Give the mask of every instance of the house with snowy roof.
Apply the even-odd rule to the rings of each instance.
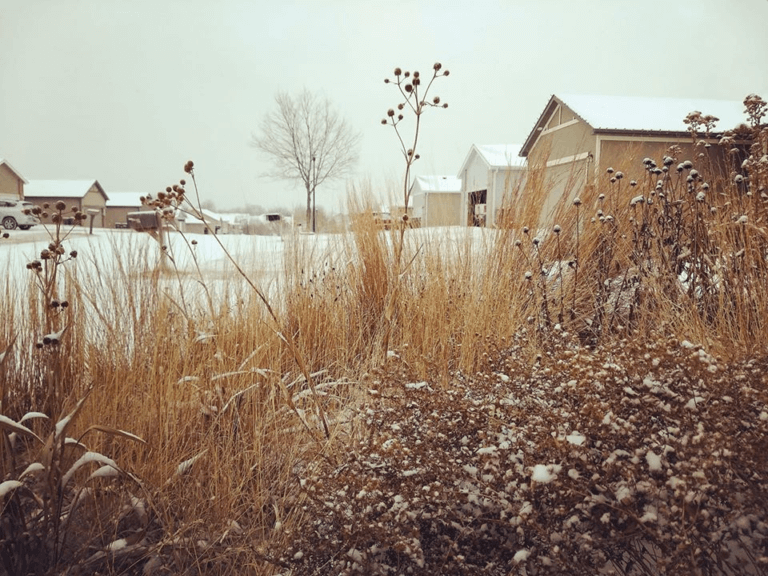
[[[106,205],[105,228],[128,228],[128,214],[132,212],[143,211],[152,211],[153,208],[141,204],[141,197],[147,195],[146,193],[136,192],[110,192]]]
[[[28,182],[5,158],[0,158],[0,198],[8,200],[24,200],[24,186]]]
[[[24,195],[26,200],[37,205],[47,203],[53,206],[57,201],[62,201],[66,204],[68,212],[74,206],[80,211],[93,217],[93,227],[104,227],[106,214],[106,203],[109,198],[100,183],[96,180],[29,180],[24,189]]]
[[[745,121],[743,102],[718,100],[560,94],[552,95],[520,150],[521,156],[527,158],[529,169],[545,169],[545,189],[549,192],[542,205],[542,219],[546,221],[562,196],[570,199],[581,194],[585,187],[599,184],[609,166],[624,173],[627,178],[640,180],[645,173],[642,163],[643,158],[651,158],[661,165],[662,158],[673,144],[680,146],[682,157],[678,161],[690,160],[696,164],[705,154],[710,162],[725,168],[727,159],[722,148],[718,146],[694,148],[690,126],[683,121],[690,113],[696,111],[719,118],[709,141],[715,142],[714,135],[736,127]]]
[[[477,226],[495,226],[502,221],[505,202],[512,202],[523,186],[526,178],[526,159],[520,156],[521,144],[481,145],[473,144],[470,149],[457,175],[461,182],[461,194],[460,219],[462,225]]]
[[[410,191],[413,209],[413,216],[421,226],[455,226],[461,224],[461,200],[462,184],[460,179],[452,175],[424,175],[415,178]]]

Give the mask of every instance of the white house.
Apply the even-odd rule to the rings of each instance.
[[[460,197],[461,203],[462,224],[480,226],[495,226],[500,219],[505,200],[510,201],[513,196],[525,184],[526,166],[526,159],[519,156],[521,145],[517,144],[485,145],[477,145],[473,144],[458,174],[462,184]]]
[[[461,224],[461,198],[462,184],[460,179],[454,176],[444,175],[429,175],[416,177],[411,188],[411,195],[414,217],[418,219],[422,226],[449,226]]]

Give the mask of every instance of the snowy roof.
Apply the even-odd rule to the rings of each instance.
[[[146,195],[145,193],[135,192],[110,192],[109,199],[106,204],[109,207],[137,207],[141,206],[141,197]]]
[[[461,192],[461,179],[450,175],[429,175],[425,176],[419,176],[415,179],[414,188],[418,183],[418,188],[423,192],[428,192],[457,193]]]
[[[14,174],[26,184],[29,182],[5,159],[0,157],[0,165],[6,165]]]
[[[688,136],[688,127],[683,121],[690,112],[698,111],[706,115],[713,115],[719,119],[714,128],[719,132],[734,128],[746,120],[743,103],[739,101],[681,98],[618,96],[561,94],[552,95],[521,149],[521,154],[527,156],[558,104],[564,104],[597,132],[605,131],[621,133],[661,133]]]
[[[653,97],[585,95],[562,94],[557,98],[576,113],[596,130],[687,132],[688,127],[683,121],[689,113],[696,111],[720,118],[714,129],[720,131],[731,129],[746,121],[743,102],[739,101]]]
[[[469,163],[473,155],[477,155],[483,159],[490,169],[501,168],[525,169],[526,158],[520,158],[521,144],[477,145],[473,144],[460,169],[458,174],[462,174]]]
[[[502,144],[500,145],[476,145],[477,149],[491,167],[495,168],[502,167],[524,167],[526,159],[519,156],[521,144]]]
[[[81,198],[85,196],[94,183],[108,201],[109,198],[97,180],[30,180],[25,187],[24,196],[30,198],[38,197],[49,198]]]

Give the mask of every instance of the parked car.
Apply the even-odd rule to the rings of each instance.
[[[377,227],[385,230],[389,230],[392,225],[392,215],[388,212],[373,212],[373,217],[374,223]]]
[[[33,208],[32,204],[28,202],[12,200],[0,200],[0,225],[7,230],[12,230],[19,228],[23,230],[27,230],[40,223],[39,219],[31,214],[25,214],[24,211]]]

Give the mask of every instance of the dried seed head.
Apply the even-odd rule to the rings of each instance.
[[[610,168],[607,168],[606,172],[609,174],[613,174],[614,173],[614,169],[612,167],[608,167]]]
[[[192,245],[196,245],[198,244],[197,240],[193,239],[192,238],[191,243]]]
[[[433,69],[436,71],[439,71],[442,67],[441,63],[437,62],[433,65]]]
[[[561,231],[561,227],[559,225],[555,225],[553,229],[554,233],[559,234]]]
[[[72,258],[76,258],[78,254],[79,253],[75,250],[74,250],[70,252],[70,257]]]
[[[433,99],[433,103],[435,104],[439,104],[440,102],[440,98],[439,96],[435,96]]]
[[[528,234],[529,233],[529,229],[526,225],[524,228],[523,226],[523,232],[524,234]]]
[[[600,194],[598,197],[598,200],[602,202],[603,200],[604,202],[605,196],[604,194]]]
[[[69,305],[68,301],[66,300],[65,300],[61,302],[61,307],[63,308],[67,308]]]
[[[386,119],[382,119],[381,122],[382,125],[386,125],[388,123]]]
[[[51,218],[52,222],[56,224],[60,222],[61,222],[62,219],[59,213],[54,213]]]
[[[43,203],[42,207],[47,210],[50,206],[48,202],[44,202],[46,203]]]
[[[55,208],[60,211],[64,211],[66,209],[66,205],[63,201],[59,201],[55,203]]]
[[[574,198],[573,203],[577,207],[581,205],[582,203],[581,199],[579,197],[575,197],[577,198]]]
[[[390,80],[387,78],[385,78],[384,81],[384,83],[388,84],[389,82],[390,84]]]
[[[449,76],[449,71],[447,70],[446,69],[443,73],[444,76]]]
[[[401,68],[397,67],[396,69],[395,67],[394,74],[395,76],[399,76],[403,73],[402,72]]]
[[[532,272],[530,271],[526,271],[524,275],[526,280],[531,280],[532,278]]]
[[[399,114],[398,116],[398,120],[403,120],[404,117],[403,114]]]
[[[687,160],[683,162],[683,167],[686,169],[690,169],[693,167],[693,163],[689,160]]]
[[[635,180],[631,180],[629,185],[633,187],[637,185],[637,181]]]
[[[389,117],[393,117],[395,115],[395,111],[393,109],[389,109],[387,112],[387,114]]]
[[[409,93],[412,92],[413,88],[411,85],[412,84],[406,84],[404,87],[405,91]]]
[[[418,71],[414,71],[413,74],[413,78],[419,78],[420,75]]]
[[[445,103],[441,106],[444,108],[448,108],[448,104],[446,103]]]
[[[401,103],[400,104],[399,103],[397,107],[399,111],[404,109],[404,105],[405,104]]]

